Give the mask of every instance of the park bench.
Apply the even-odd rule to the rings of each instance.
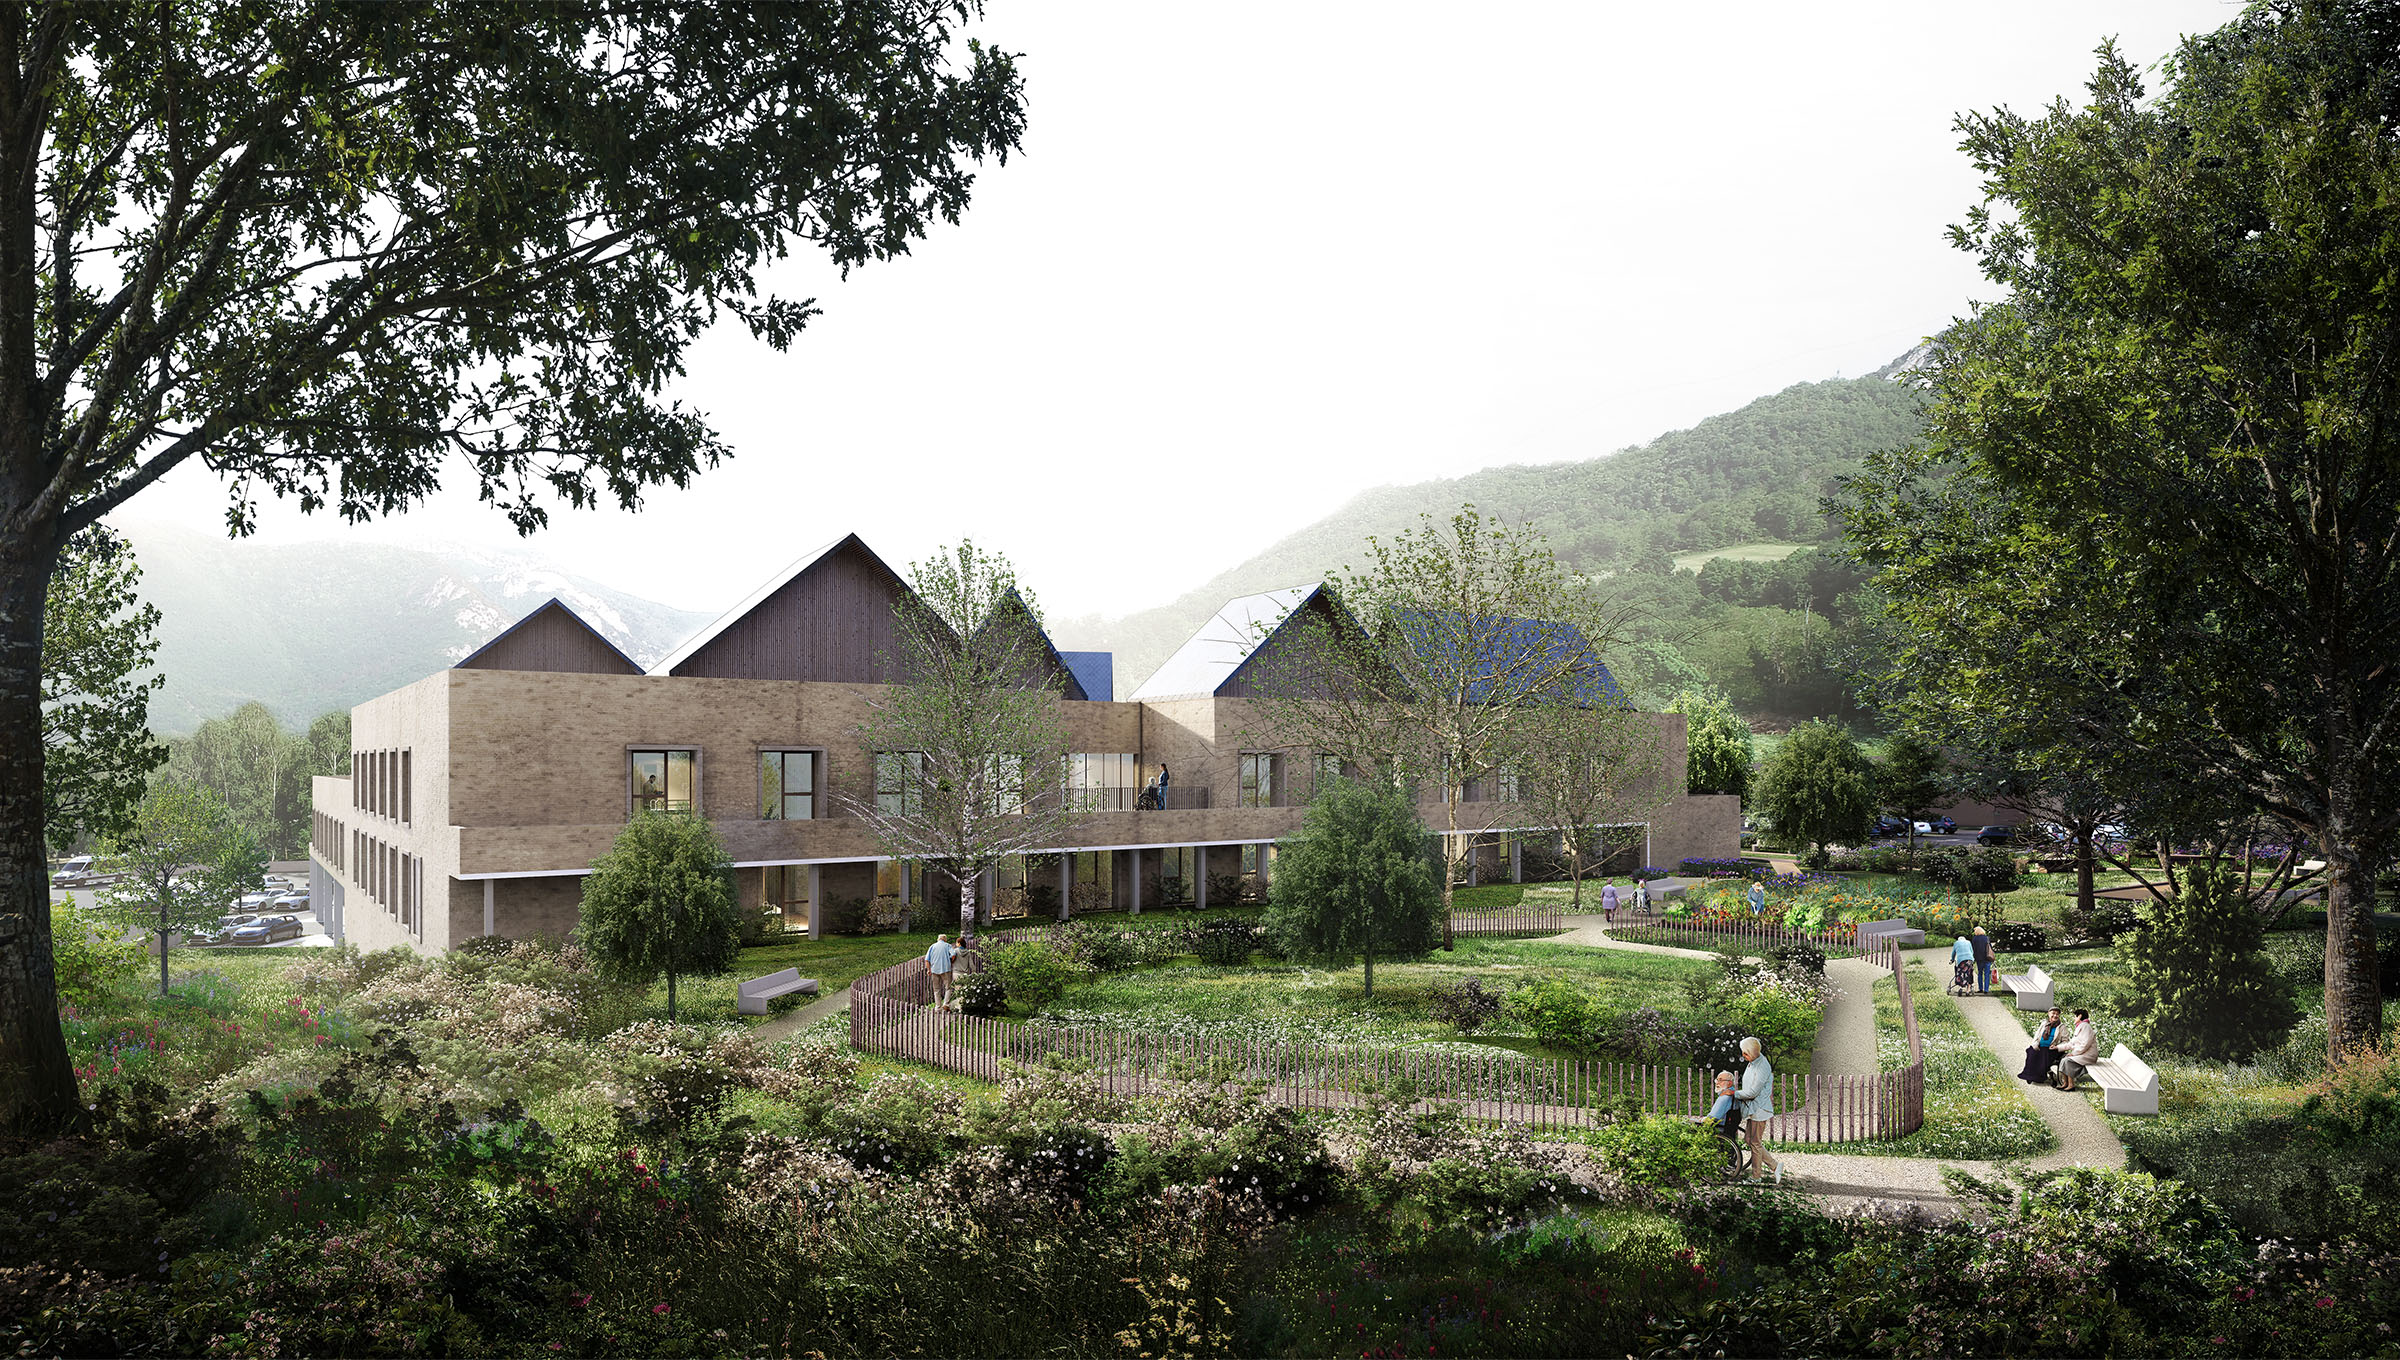
[[[2015,992],[2016,1008],[2022,1011],[2046,1011],[2056,1005],[2054,981],[2040,965],[2036,964],[2022,974],[2001,974],[2001,981]]]
[[[1909,927],[1903,918],[1861,923],[1857,929],[1857,946],[1863,949],[1875,949],[1890,945],[1924,946],[1925,934],[1921,929]]]
[[[816,995],[820,989],[818,979],[800,977],[796,968],[784,970],[740,983],[737,989],[737,1009],[740,1014],[766,1016],[771,998],[797,992],[806,995]]]
[[[2159,1079],[2154,1069],[2134,1055],[2124,1044],[2118,1043],[2110,1057],[2087,1068],[2084,1074],[2102,1087],[2104,1109],[2109,1113],[2155,1115],[2159,1112]]]

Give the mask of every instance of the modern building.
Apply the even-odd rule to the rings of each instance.
[[[436,952],[481,935],[564,936],[576,923],[582,878],[638,810],[701,813],[715,824],[735,863],[743,904],[821,930],[832,903],[942,896],[939,878],[888,857],[859,818],[844,815],[831,790],[871,788],[876,764],[857,736],[870,696],[893,681],[894,613],[908,586],[854,534],[805,556],[646,671],[562,603],[550,600],[452,667],[353,708],[351,775],[313,781],[312,896],[331,933],[370,949],[401,944]],[[1059,718],[1074,740],[1068,792],[1087,813],[1069,843],[1018,858],[982,895],[1005,914],[1026,901],[1128,909],[1220,897],[1235,875],[1254,885],[1272,872],[1271,843],[1297,829],[1318,768],[1311,755],[1262,740],[1257,681],[1290,620],[1331,605],[1319,589],[1302,588],[1233,600],[1128,699],[1116,700],[1110,653],[1058,652]],[[1640,829],[1649,862],[1738,853],[1738,799],[1677,796]],[[1492,831],[1478,871],[1505,876],[1518,861],[1507,805],[1476,818]],[[1683,768],[1684,719],[1652,714],[1670,771]],[[1141,795],[1167,769],[1164,807]]]

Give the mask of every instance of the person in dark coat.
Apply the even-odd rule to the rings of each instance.
[[[2052,1007],[2045,1020],[2034,1032],[2034,1044],[2026,1049],[2025,1065],[2018,1075],[2020,1080],[2036,1084],[2047,1083],[2052,1070],[2064,1055],[2065,1030],[2060,1009]]]
[[[1976,968],[1978,994],[1988,995],[1990,991],[1994,953],[1992,943],[1982,926],[1974,927],[1971,936],[1971,949]]]

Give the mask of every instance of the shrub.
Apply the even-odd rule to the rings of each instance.
[[[1775,946],[1767,953],[1779,973],[1811,979],[1821,979],[1825,976],[1826,958],[1821,950],[1807,943],[1794,941]]]
[[[1812,1047],[1822,1013],[1778,989],[1762,987],[1740,993],[1729,1000],[1728,1009],[1737,1022],[1762,1041],[1769,1053],[1788,1053]]]
[[[894,920],[893,929],[897,926],[897,900],[892,901],[893,912],[877,917],[873,910],[882,906],[881,898],[872,903],[865,897],[850,896],[846,897],[829,897],[822,906],[819,921],[824,934],[852,935],[869,933],[880,920]]]
[[[1613,1173],[1629,1184],[1653,1191],[1672,1191],[1714,1177],[1726,1164],[1726,1154],[1720,1140],[1705,1125],[1681,1118],[1659,1117],[1616,1122],[1594,1130],[1590,1138]]]
[[[1642,1006],[1620,1013],[1611,1013],[1608,1032],[1595,1034],[1605,1047],[1635,1061],[1664,1062],[1671,1051],[1684,1046],[1686,1027],[1653,1007]]]
[[[1770,871],[1769,866],[1762,862],[1740,858],[1709,857],[1693,857],[1680,860],[1681,876],[1708,878],[1746,878],[1765,877]]]
[[[1675,876],[1676,871],[1661,866],[1644,865],[1634,871],[1631,876],[1637,880],[1648,881]]]
[[[1089,973],[1101,975],[1125,971],[1134,964],[1134,950],[1116,926],[1080,919],[1060,928],[1052,937],[1052,945],[1069,964]]]
[[[1243,965],[1258,945],[1261,931],[1254,921],[1231,918],[1214,918],[1206,921],[1191,931],[1192,948],[1204,964],[1217,967],[1231,967]]]
[[[1233,906],[1255,898],[1252,878],[1239,873],[1213,873],[1207,876],[1208,900],[1214,906]]]
[[[59,1001],[87,1008],[102,1001],[118,982],[129,980],[141,971],[144,954],[139,944],[114,938],[116,931],[93,932],[86,915],[70,903],[53,903],[50,908],[54,973]]]
[[[1484,988],[1478,979],[1470,977],[1454,985],[1434,987],[1430,1002],[1430,1012],[1435,1020],[1452,1026],[1462,1033],[1472,1033],[1495,1019],[1502,1010],[1504,994]]]
[[[1507,994],[1505,1010],[1540,1042],[1548,1046],[1578,1050],[1591,1047],[1592,1006],[1581,988],[1562,979],[1547,978],[1528,983]]]
[[[1043,880],[1029,880],[1022,889],[1021,899],[1024,915],[1055,917],[1059,906],[1059,895],[1056,883]]]
[[[2044,929],[2038,925],[2022,922],[2005,922],[1991,928],[1990,933],[1995,948],[2004,952],[2042,952],[2048,948],[2048,936]]]
[[[1062,995],[1077,979],[1078,969],[1045,940],[1003,943],[991,950],[988,971],[997,976],[1008,999],[1031,1010],[1039,1010]]]
[[[953,995],[960,1011],[965,1014],[979,1016],[995,1016],[1005,1011],[1008,999],[1006,986],[997,973],[988,970],[974,973],[961,973],[953,984]]]
[[[1740,1052],[1740,1041],[1748,1032],[1738,1025],[1719,1021],[1703,1021],[1691,1024],[1683,1033],[1682,1040],[1695,1063],[1711,1072],[1722,1070],[1739,1070],[1743,1064]]]
[[[2229,867],[2205,864],[2190,873],[2183,892],[2151,908],[2149,928],[2131,934],[2122,951],[2133,995],[2124,1008],[2127,1015],[2148,1025],[2153,1045],[2209,1059],[2242,1061],[2264,1048],[2276,1047],[2302,1014],[2262,948],[2264,925],[2238,894]]]

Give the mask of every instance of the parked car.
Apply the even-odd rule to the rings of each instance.
[[[84,886],[95,876],[92,871],[94,861],[90,855],[71,857],[63,862],[53,874],[51,880],[52,886],[62,888]]]
[[[311,905],[311,894],[305,887],[285,891],[276,896],[270,905],[270,909],[278,912],[301,911],[309,910]]]
[[[230,943],[238,945],[262,945],[285,939],[297,939],[303,934],[303,928],[297,918],[290,916],[271,916],[259,918],[237,928],[230,935]]]
[[[1930,822],[1936,833],[1947,835],[1957,833],[1957,824],[1953,818],[1945,815],[1934,818]]]
[[[1987,846],[2012,844],[2016,838],[2016,828],[2014,824],[1988,825],[1981,828],[1976,837],[1977,844]]]
[[[1904,836],[1909,832],[1910,824],[1901,818],[1886,815],[1876,817],[1871,830],[1871,836],[1876,837]]]
[[[1917,835],[1929,835],[1934,833],[1934,826],[1932,822],[1925,820],[1918,820],[1913,823],[1913,829]]]
[[[254,914],[228,914],[221,918],[214,928],[197,936],[194,943],[206,945],[219,945],[231,943],[235,931],[260,919]]]
[[[242,911],[256,913],[270,909],[276,897],[280,895],[279,890],[262,888],[256,891],[245,894],[235,902],[236,908]]]

